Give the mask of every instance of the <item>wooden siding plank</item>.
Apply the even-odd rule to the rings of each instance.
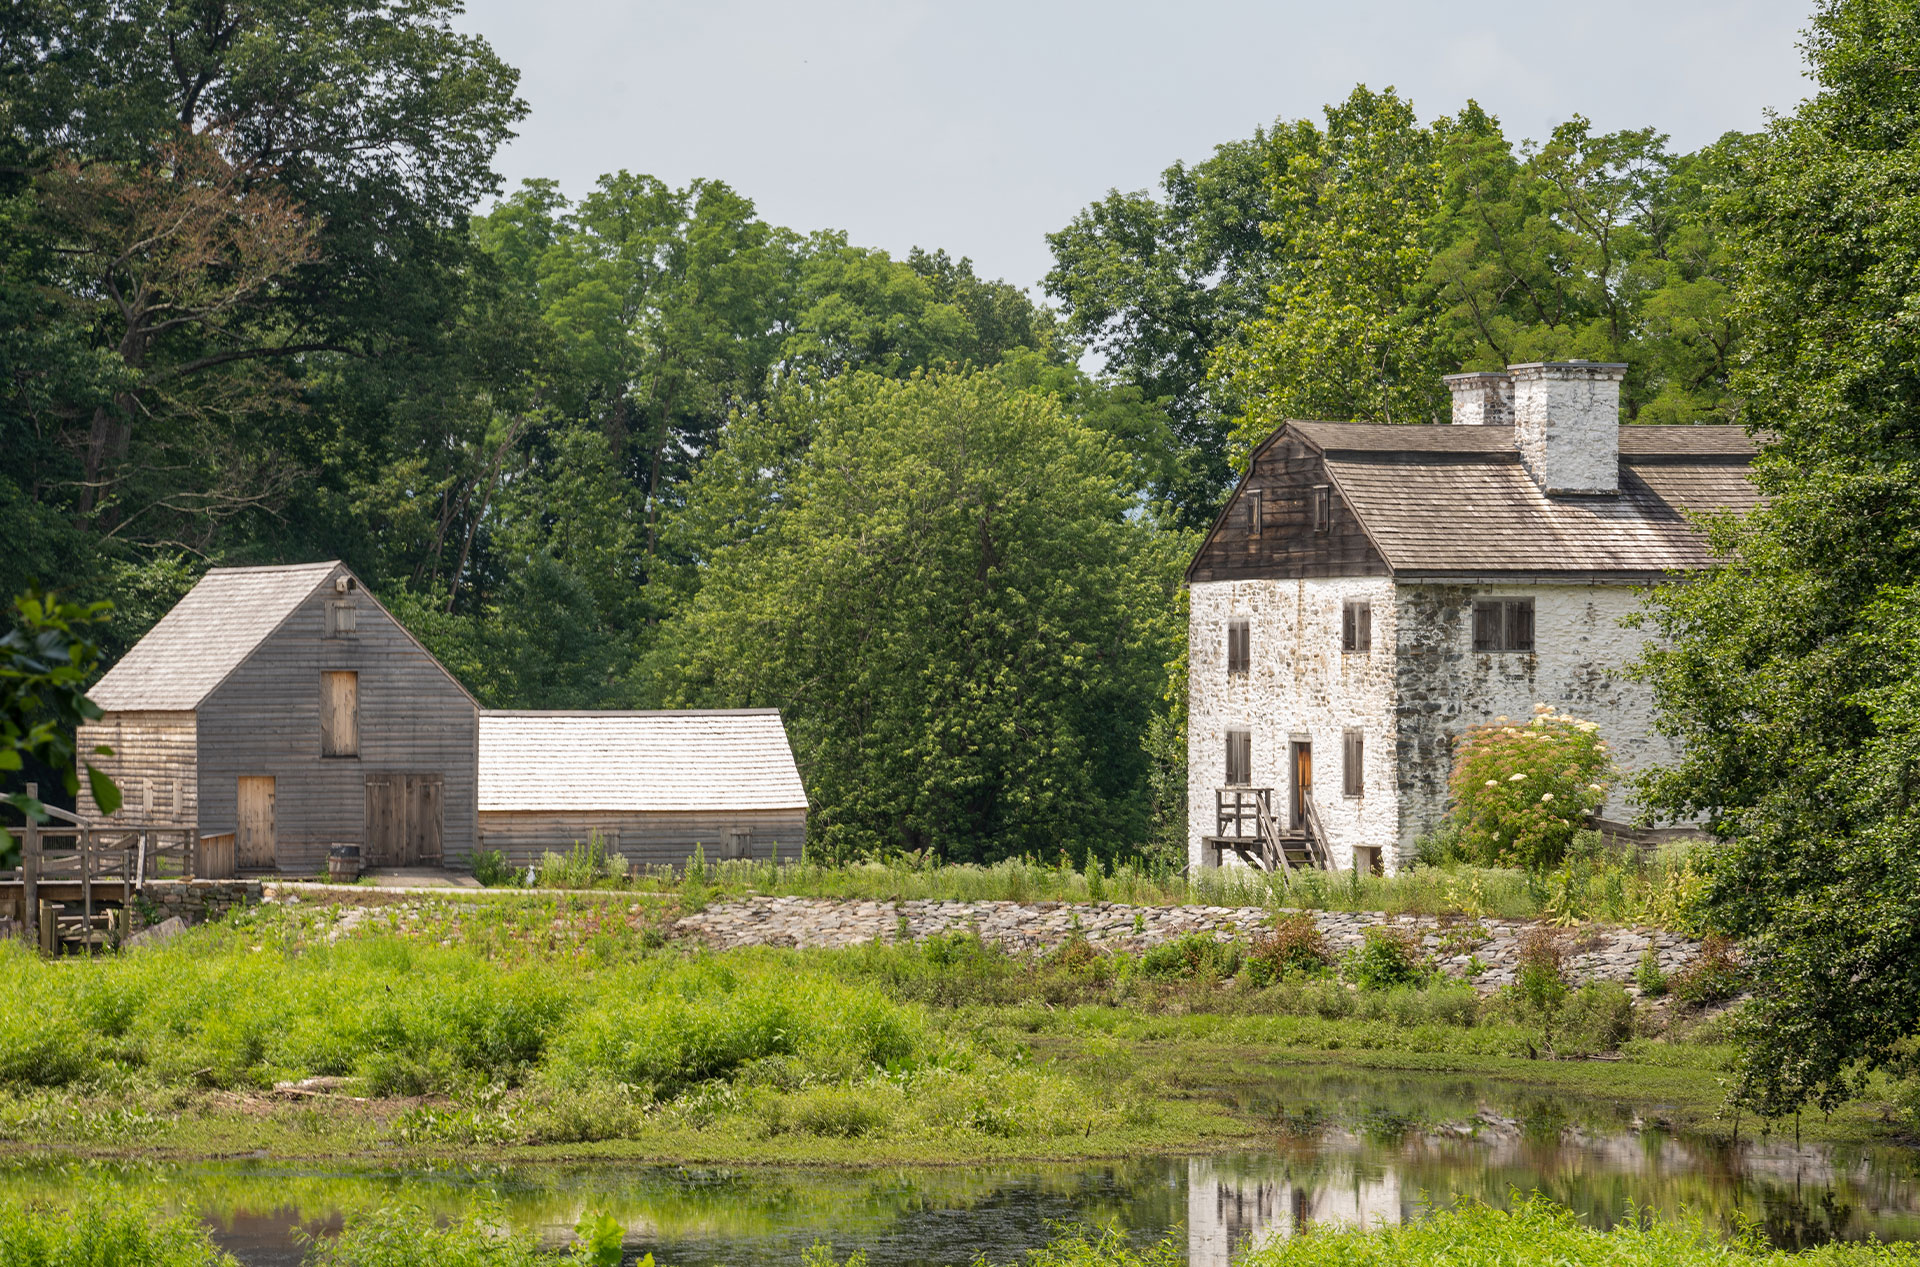
[[[236,809],[233,779],[242,774],[276,774],[278,854],[284,871],[311,874],[323,868],[327,848],[334,843],[369,844],[368,774],[390,772],[440,774],[441,862],[452,867],[467,864],[475,835],[477,742],[475,705],[440,665],[361,590],[350,591],[358,607],[354,636],[327,638],[325,606],[342,598],[330,585],[321,587],[213,693],[199,710],[197,732],[199,802],[201,831],[232,830]],[[322,693],[317,674],[354,671],[359,744],[357,758],[321,756]]]
[[[502,852],[512,866],[537,865],[545,852],[565,853],[578,845],[585,845],[597,830],[605,847],[618,852],[634,866],[683,866],[698,844],[709,861],[717,861],[732,829],[749,828],[748,857],[765,861],[777,854],[781,860],[798,860],[806,835],[806,814],[799,810],[760,810],[731,812],[579,813],[557,814],[521,811],[491,811],[481,814],[482,847]]]
[[[1282,434],[1258,452],[1254,466],[1194,559],[1187,576],[1190,582],[1252,579],[1388,575],[1387,562],[1374,547],[1353,510],[1332,483],[1324,457],[1296,435]],[[1317,490],[1326,487],[1327,531],[1315,530]],[[1261,518],[1257,533],[1250,521],[1250,510],[1257,508]]]

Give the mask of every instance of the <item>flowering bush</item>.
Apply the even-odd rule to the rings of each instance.
[[[1548,705],[1538,705],[1533,718],[1523,724],[1503,718],[1470,729],[1460,741],[1451,780],[1452,804],[1450,827],[1461,852],[1484,865],[1543,869],[1559,864],[1585,816],[1604,803],[1613,771],[1609,750],[1594,723],[1557,715]]]

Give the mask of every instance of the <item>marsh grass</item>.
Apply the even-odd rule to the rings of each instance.
[[[57,1205],[0,1196],[0,1267],[238,1267],[233,1259],[215,1247],[206,1230],[190,1217],[165,1217],[148,1205],[127,1202],[121,1194],[102,1191],[83,1191],[77,1199]]]
[[[1537,1195],[1519,1202],[1510,1212],[1478,1204],[1440,1211],[1401,1224],[1360,1229],[1324,1228],[1302,1236],[1267,1242],[1237,1260],[1238,1267],[1448,1267],[1458,1264],[1554,1263],[1570,1267],[1721,1267],[1850,1267],[1871,1264],[1920,1263],[1920,1245],[1837,1244],[1791,1253],[1768,1249],[1754,1237],[1719,1238],[1699,1221],[1645,1219],[1629,1208],[1615,1227],[1597,1230],[1568,1210]],[[1061,1263],[1136,1267],[1117,1250],[1103,1259],[1075,1258]]]
[[[824,864],[809,860],[708,861],[698,848],[683,867],[644,867],[622,873],[588,842],[566,855],[550,854],[536,881],[541,887],[608,890],[677,897],[684,911],[748,896],[796,896],[847,900],[1056,901],[1162,906],[1189,904],[1511,918],[1537,917],[1687,927],[1703,881],[1682,849],[1647,857],[1601,851],[1571,858],[1557,870],[1539,873],[1458,863],[1414,867],[1391,876],[1311,871],[1277,876],[1238,867],[1201,870],[1192,876],[1123,863],[1108,870],[1092,859],[1077,868],[1063,857],[1057,864],[1014,858],[987,866],[934,864],[915,854],[882,861]]]

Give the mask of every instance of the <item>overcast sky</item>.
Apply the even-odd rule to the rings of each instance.
[[[798,229],[844,228],[854,242],[902,253],[915,244],[973,257],[980,272],[1035,289],[1051,261],[1043,238],[1108,189],[1146,189],[1172,160],[1193,161],[1277,118],[1312,115],[1359,83],[1396,86],[1429,119],[1474,98],[1498,116],[1512,139],[1539,137],[1576,112],[1606,129],[1656,125],[1689,149],[1730,130],[1759,128],[1768,108],[1789,112],[1808,91],[1797,46],[1812,0],[1477,0],[1472,5],[1412,0],[1217,0],[1172,4],[981,0],[958,3],[552,0],[471,0],[466,22],[522,73],[521,92],[532,111],[498,161],[510,186],[529,176],[552,177],[576,197],[601,173],[624,168],[680,184],[699,176],[721,178],[755,201],[763,218]]]

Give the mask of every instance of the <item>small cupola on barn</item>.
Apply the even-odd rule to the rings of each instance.
[[[1479,372],[1450,375],[1444,379],[1453,396],[1452,420],[1455,425],[1511,425],[1521,461],[1536,485],[1547,495],[1615,495],[1620,492],[1619,389],[1627,367],[1620,363],[1544,362],[1511,365],[1503,372]]]

